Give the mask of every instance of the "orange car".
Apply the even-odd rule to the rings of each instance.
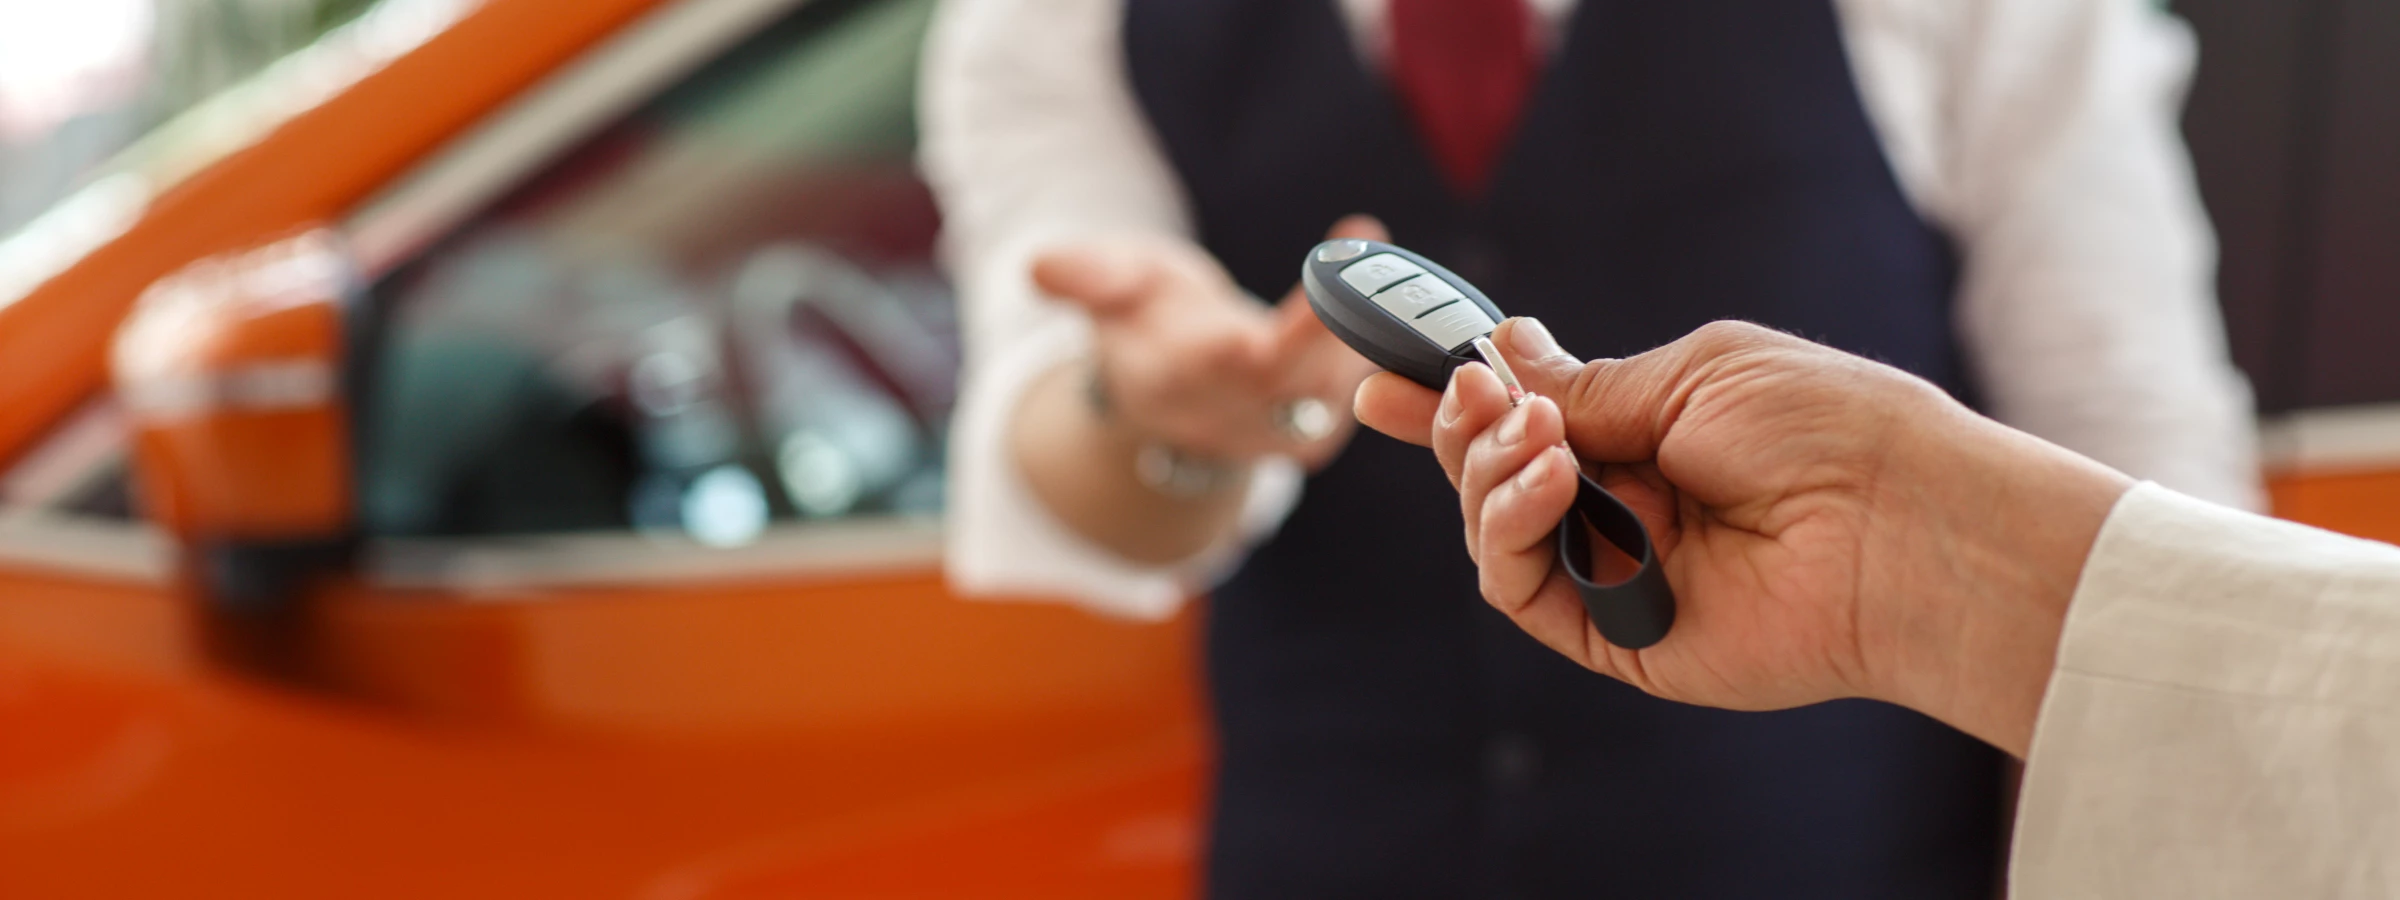
[[[961,602],[938,579],[940,452],[957,351],[946,289],[930,261],[937,217],[911,166],[915,52],[930,3],[769,0],[398,0],[183,119],[0,250],[0,254],[0,896],[1164,897],[1189,894],[1204,753],[1187,625],[1114,622],[1057,604]]]
[[[171,125],[0,249],[0,896],[1162,897],[1190,894],[1205,756],[1188,625],[1108,621],[1057,604],[964,602],[945,594],[936,571],[942,442],[957,352],[946,291],[931,262],[937,216],[910,165],[915,56],[927,0],[386,0],[365,18]],[[2286,515],[2400,539],[2400,476],[2355,466],[2277,482]],[[2310,460],[2342,426],[2309,419],[2283,431],[2287,459]]]

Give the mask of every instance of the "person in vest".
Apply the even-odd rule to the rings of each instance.
[[[1508,313],[1539,317],[1578,355],[1627,356],[1722,318],[1750,319],[1907,369],[2008,423],[2182,492],[2243,506],[2257,503],[2248,395],[2224,354],[2208,232],[2174,128],[2192,46],[2178,24],[2141,0],[959,0],[939,10],[923,72],[923,162],[946,216],[946,252],[961,293],[968,367],[952,435],[949,576],[965,593],[1068,597],[1120,615],[1164,617],[1205,589],[1205,660],[1219,756],[1204,875],[1211,895],[1230,897],[1990,897],[2002,842],[2004,763],[1990,748],[1914,712],[1858,699],[1758,715],[1679,707],[1595,677],[1538,645],[1479,599],[1476,572],[1456,536],[1456,496],[1424,451],[1356,430],[1345,410],[1369,367],[1321,329],[1291,292],[1305,251],[1327,235],[1388,236],[1473,280]]]

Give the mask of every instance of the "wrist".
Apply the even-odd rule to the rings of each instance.
[[[1873,694],[1932,716],[2021,758],[2026,753],[2054,663],[2066,615],[2092,546],[2116,502],[2133,483],[2129,478],[2086,458],[1962,410],[1926,447],[1946,451],[1928,454],[1915,478],[1898,483],[1932,486],[1912,493],[1896,509],[1923,510],[1892,521],[1922,525],[1912,575],[1892,600],[1909,608],[1891,642],[1895,660],[1872,670],[1882,677]]]
[[[1083,394],[1085,365],[1067,362],[1036,378],[1021,398],[1008,428],[1007,451],[1034,497],[1069,530],[1129,562],[1146,565],[1177,564],[1208,547],[1235,526],[1246,493],[1247,467],[1232,484],[1198,497],[1175,497],[1142,485],[1134,468],[1143,437],[1138,432],[1096,417]]]
[[[1111,443],[1132,448],[1132,463],[1134,476],[1147,489],[1170,497],[1188,499],[1204,497],[1241,483],[1248,466],[1194,455],[1167,441],[1143,436],[1121,416],[1101,365],[1095,360],[1085,364],[1083,376],[1083,400],[1097,430],[1110,433]]]

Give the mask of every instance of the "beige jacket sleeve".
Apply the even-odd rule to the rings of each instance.
[[[2024,898],[2299,898],[2400,897],[2400,549],[2228,510],[2145,483],[2121,500],[2100,535],[2074,599],[2028,761],[2012,864],[2012,894]]]

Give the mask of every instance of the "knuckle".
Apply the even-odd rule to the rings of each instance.
[[[1457,449],[1458,467],[1461,481],[1460,488],[1462,492],[1472,492],[1477,500],[1481,499],[1484,486],[1482,479],[1487,464],[1483,450],[1485,442],[1474,434],[1460,437]]]
[[[1235,373],[1247,359],[1248,344],[1241,335],[1229,332],[1214,335],[1199,342],[1191,359],[1192,365],[1183,373],[1189,378],[1214,380]]]
[[[1599,361],[1585,362],[1568,381],[1565,397],[1561,398],[1561,411],[1589,409],[1599,406],[1604,400],[1603,382],[1610,363]]]
[[[1721,351],[1736,349],[1757,342],[1765,330],[1759,326],[1745,321],[1725,319],[1713,321],[1702,326],[1693,333],[1696,341],[1703,349]]]

